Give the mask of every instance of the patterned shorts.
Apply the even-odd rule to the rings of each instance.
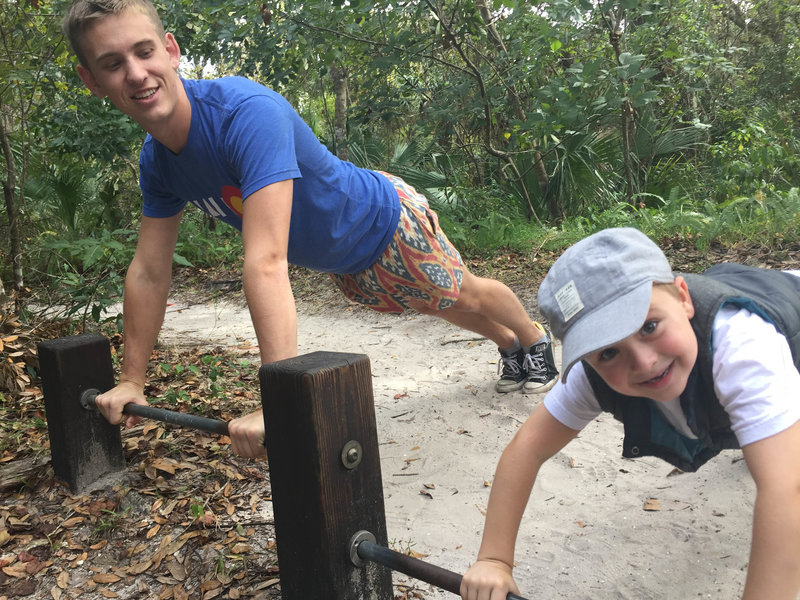
[[[401,216],[393,239],[376,263],[360,273],[344,275],[338,274],[330,275],[349,299],[368,306],[376,311],[399,313],[408,308],[408,299],[420,301],[430,309],[441,310],[449,307],[458,299],[462,281],[464,266],[460,255],[439,227],[437,215],[431,210],[426,199],[400,178],[386,173],[381,173],[391,181],[397,191],[401,204]]]

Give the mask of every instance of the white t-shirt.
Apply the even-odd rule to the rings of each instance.
[[[713,377],[716,394],[731,420],[732,429],[742,447],[781,432],[800,420],[800,374],[794,365],[787,340],[772,324],[750,311],[730,305],[721,309],[715,318],[712,331]],[[560,380],[547,395],[544,402],[549,412],[564,425],[579,431],[602,412],[587,377],[582,363],[578,363],[571,369],[567,384]],[[667,420],[682,434],[694,438],[680,407],[680,398],[671,401],[655,403]]]

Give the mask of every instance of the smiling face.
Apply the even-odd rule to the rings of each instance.
[[[657,401],[667,401],[678,397],[684,390],[697,357],[697,340],[689,321],[695,314],[686,283],[682,277],[677,277],[674,284],[654,285],[647,317],[640,330],[619,342],[595,352],[585,359],[613,390],[626,395],[650,398]]]
[[[172,34],[161,35],[149,17],[136,9],[128,9],[119,14],[108,16],[87,27],[80,44],[87,64],[78,66],[78,73],[84,83],[96,97],[108,97],[117,108],[131,117],[147,131],[175,151],[175,145],[185,143],[190,121],[190,106],[176,71],[180,57],[180,51]]]

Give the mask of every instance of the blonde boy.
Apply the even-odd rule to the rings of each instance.
[[[792,274],[731,264],[717,265],[702,275],[675,275],[660,249],[638,230],[622,228],[600,231],[569,248],[552,267],[538,292],[539,307],[563,345],[563,376],[514,437],[500,459],[491,492],[482,543],[477,560],[464,577],[460,593],[465,600],[501,600],[509,591],[519,593],[513,578],[514,547],[520,521],[540,467],[579,433],[592,419],[605,410],[624,423],[623,457],[657,456],[687,471],[694,471],[723,449],[740,447],[757,488],[751,551],[743,599],[796,600],[800,589],[800,391],[800,279]]]

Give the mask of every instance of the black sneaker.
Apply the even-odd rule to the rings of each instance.
[[[524,350],[520,349],[510,354],[506,354],[503,350],[500,350],[501,359],[498,362],[498,374],[502,375],[497,382],[495,388],[498,393],[505,393],[518,390],[524,386],[527,380],[528,374],[524,366],[526,355]]]
[[[536,324],[545,334],[545,340],[533,345],[524,357],[524,366],[526,373],[526,379],[522,385],[523,393],[540,393],[551,389],[558,379],[559,373],[555,365],[551,333],[538,323]]]

